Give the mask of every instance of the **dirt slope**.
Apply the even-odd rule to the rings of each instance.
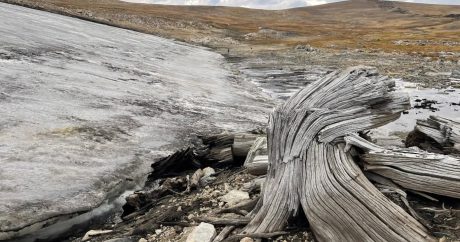
[[[247,44],[254,46],[264,46],[281,47],[307,43],[317,47],[340,49],[348,48],[381,49],[386,51],[421,52],[427,55],[437,51],[460,51],[460,6],[451,6],[390,2],[383,2],[375,0],[354,0],[309,7],[272,11],[230,7],[190,6],[173,6],[129,3],[112,0],[83,0],[77,1],[55,0],[0,0],[5,2],[9,2],[90,19],[154,34],[215,47],[223,47]]]

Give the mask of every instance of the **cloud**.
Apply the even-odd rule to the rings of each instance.
[[[150,3],[157,4],[180,5],[201,5],[224,6],[229,6],[242,7],[264,9],[282,9],[308,6],[324,4],[333,2],[342,1],[340,0],[123,0],[129,2]],[[436,4],[449,4],[460,5],[460,0],[401,0],[399,1],[408,2],[427,3]]]
[[[157,4],[182,5],[202,5],[225,6],[230,6],[251,8],[266,9],[282,9],[300,7],[315,5],[323,4],[327,3],[341,1],[339,0],[123,0],[130,2],[150,3]]]

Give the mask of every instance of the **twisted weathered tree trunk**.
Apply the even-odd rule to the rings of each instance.
[[[262,198],[252,214],[252,220],[244,230],[249,233],[262,233],[282,230],[289,218],[303,209],[309,221],[312,230],[319,241],[429,241],[433,240],[424,227],[401,208],[393,203],[375,188],[367,179],[344,148],[343,139],[345,135],[377,127],[397,119],[402,111],[408,107],[408,98],[392,91],[394,83],[386,77],[380,77],[374,69],[362,67],[355,67],[340,73],[336,72],[332,73],[295,94],[283,105],[274,110],[269,120],[268,143],[269,168]]]

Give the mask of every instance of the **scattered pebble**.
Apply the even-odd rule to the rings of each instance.
[[[212,242],[213,239],[216,235],[216,231],[213,225],[211,224],[201,222],[199,226],[197,226],[193,228],[193,229],[187,237],[187,238],[186,242]]]

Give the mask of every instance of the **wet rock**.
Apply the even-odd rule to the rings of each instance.
[[[193,228],[193,229],[187,237],[186,242],[211,242],[216,235],[216,231],[213,225],[211,224],[201,222],[199,226],[197,226]]]
[[[93,237],[105,234],[111,233],[113,231],[111,230],[91,230],[87,232],[82,239],[82,241],[87,241],[91,239]]]
[[[220,200],[226,203],[231,206],[239,203],[245,200],[246,200],[250,199],[249,195],[247,192],[236,190],[231,190],[231,191],[227,193],[227,194],[221,197],[220,196]]]

